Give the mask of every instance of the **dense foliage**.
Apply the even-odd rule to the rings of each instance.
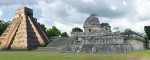
[[[145,26],[144,29],[145,32],[148,40],[150,40],[150,26]]]
[[[107,23],[101,23],[101,25],[100,23],[101,27],[109,27],[111,26]]]
[[[127,29],[122,33],[127,34],[133,34],[137,32],[135,32],[128,28],[129,29]]]
[[[46,32],[48,37],[51,37],[60,36],[61,34],[60,30],[57,30],[59,29],[54,26],[52,26],[52,28],[47,29]]]
[[[72,29],[72,32],[83,32],[83,30],[81,28],[77,27],[76,27]]]
[[[68,36],[67,32],[63,32],[62,34],[61,32],[61,37],[68,37]]]
[[[121,33],[124,35],[128,35],[128,36],[132,35],[136,35],[140,37],[145,38],[145,34],[143,33],[136,32],[128,28],[129,29],[127,29],[123,32]]]
[[[0,35],[2,35],[2,34],[6,29],[10,23],[10,21],[4,22],[6,21],[0,20]]]

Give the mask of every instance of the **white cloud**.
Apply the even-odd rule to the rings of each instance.
[[[70,32],[72,31],[72,28],[77,27],[82,28],[83,30],[82,25],[78,24],[72,24],[70,25],[58,22],[54,22],[55,26],[58,27],[59,30],[60,28],[61,32],[67,32],[70,36]]]
[[[87,14],[83,14],[76,11],[77,10],[72,7],[67,5],[62,2],[58,1],[54,1],[54,2],[50,4],[44,1],[39,1],[38,4],[39,2],[39,7],[42,11],[42,18],[39,19],[39,22],[45,24],[47,28],[50,28],[51,26],[55,26],[59,28],[62,32],[66,31],[66,32],[70,33],[72,28],[75,27],[79,27],[83,28],[81,26],[86,18],[86,16],[88,16]]]
[[[90,3],[95,1],[94,0],[82,0],[86,3]]]
[[[0,8],[0,18],[3,14],[3,13]]]
[[[149,12],[150,8],[150,0],[137,0],[136,3],[135,9],[136,13],[135,19],[136,18],[141,20],[145,20],[150,19],[150,10]]]
[[[78,1],[79,0],[72,2],[74,1],[67,0],[63,1],[57,0],[50,3],[48,3],[44,1],[40,1],[38,2],[39,6],[42,11],[42,19],[41,17],[40,22],[45,24],[48,27],[50,27],[54,25],[60,29],[64,32],[64,31],[71,32],[71,29],[76,26],[83,28],[82,27],[82,26],[85,20],[90,14],[90,13],[94,13],[99,14],[99,12],[102,12],[99,19],[101,23],[102,22],[106,22],[111,24],[113,30],[114,27],[119,27],[121,31],[123,31],[127,28],[129,28],[135,31],[140,32],[144,32],[143,27],[146,25],[150,25],[145,22],[150,22],[150,21],[142,21],[140,22],[141,19],[138,18],[143,17],[145,17],[143,18],[150,16],[149,14],[148,16],[149,11],[148,13],[149,8],[149,4],[148,0],[141,1],[144,3],[140,3],[140,0],[126,1],[128,0],[121,1],[115,2],[117,1],[110,1],[88,0],[84,0],[82,4],[82,1],[78,2]],[[109,18],[114,16],[117,15],[121,14],[123,16],[120,18]],[[104,11],[100,9],[105,9]],[[89,13],[84,13],[86,12],[91,12]],[[137,3],[132,3],[132,2],[136,2]],[[108,3],[107,4],[103,4],[104,3]],[[101,17],[102,17],[104,18],[101,19]],[[98,4],[101,3],[103,3],[102,4]],[[76,4],[77,1],[78,3]],[[91,10],[94,9],[96,10]],[[107,15],[108,13],[108,17]],[[94,3],[96,4],[93,4]],[[117,4],[118,3],[120,4]],[[100,7],[97,7],[98,6]],[[108,8],[110,9],[107,9]]]
[[[134,30],[135,31],[139,32],[143,32],[144,31],[143,27],[146,25],[150,25],[150,10],[150,1],[148,0],[110,0],[112,1],[108,0],[75,0],[77,1],[69,0],[34,0],[30,3],[27,3],[27,2],[23,0],[22,3],[29,7],[34,8],[40,9],[42,11],[40,16],[41,16],[38,20],[40,23],[45,24],[47,28],[49,28],[54,25],[63,31],[70,32],[73,27],[78,27],[82,28],[82,26],[87,17],[92,13],[96,13],[100,18],[99,19],[101,23],[104,22],[111,23],[109,24],[113,27],[112,28],[116,27],[120,27],[121,32],[122,31],[127,28],[130,28]],[[4,1],[0,2],[0,7],[4,6],[6,7],[3,9],[11,8],[9,7],[13,5],[16,8],[22,6],[19,1],[18,3],[20,4],[14,3],[18,0],[13,0],[9,1]],[[0,16],[2,16],[4,15],[0,8]],[[9,19],[12,18],[11,16]]]
[[[124,6],[128,6],[127,5],[126,1],[124,1],[122,2]]]
[[[117,7],[112,5],[111,7],[110,5],[110,9],[114,11],[117,10]]]
[[[74,1],[68,0],[64,0],[63,2],[75,8],[78,12],[82,13],[87,14],[95,13],[102,17],[112,18],[121,17],[125,15],[125,14],[129,12],[130,6],[124,6],[124,4],[122,2],[124,1],[120,0],[110,0],[112,1],[108,0],[93,0],[93,1],[89,3],[88,1],[88,3],[83,0],[84,1],[78,0]],[[128,1],[127,4],[129,4]],[[89,1],[91,0],[86,0]]]
[[[14,5],[18,5],[18,4],[22,6],[31,5],[37,4],[37,0],[4,0],[0,2],[0,6],[7,6]]]
[[[120,18],[122,19],[116,19],[111,21],[110,24],[112,27],[112,31],[114,31],[113,28],[118,27],[120,28],[118,29],[122,31],[125,30],[127,28],[131,28],[129,27],[133,24],[131,22],[124,18]]]

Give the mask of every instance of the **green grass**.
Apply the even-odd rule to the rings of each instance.
[[[0,60],[150,60],[150,50],[144,50],[140,51],[134,51],[126,53],[110,53],[112,54],[108,53],[110,54],[106,53],[72,53],[66,52],[68,53],[62,52],[57,52],[41,51],[0,51]]]

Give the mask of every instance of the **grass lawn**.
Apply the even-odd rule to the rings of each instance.
[[[107,54],[109,53],[73,53],[57,52],[41,51],[0,51],[0,60],[150,60],[150,50],[143,50],[141,51],[134,51],[126,53],[115,53],[109,54],[111,53]]]

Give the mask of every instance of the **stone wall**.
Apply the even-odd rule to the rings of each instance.
[[[75,39],[79,42],[81,42],[85,44],[124,44],[124,42],[123,38],[120,34],[114,33],[110,33],[106,34],[105,32],[105,34],[93,33],[72,33],[72,37]]]
[[[80,53],[94,53],[98,52],[105,53],[122,53],[127,52],[132,50],[131,46],[126,44],[82,44],[78,45],[69,45],[63,48],[63,51],[68,51]]]
[[[84,37],[83,37],[77,39],[80,43],[80,41],[85,44],[124,44],[124,40],[123,39],[121,36],[90,36],[92,37],[88,37],[90,38],[88,39]]]
[[[142,50],[146,48],[146,46],[145,42],[146,42],[144,38],[144,37],[134,34],[129,34],[131,35],[124,35],[123,37],[126,44],[130,44],[131,45],[133,50]]]
[[[145,42],[143,41],[132,39],[130,40],[125,40],[126,45],[127,44],[130,44],[131,45],[133,50],[141,50],[145,49]]]
[[[84,44],[81,49],[80,52],[98,52],[111,53],[118,53],[131,51],[131,46],[130,45],[122,44],[94,44],[96,45],[90,44]]]

